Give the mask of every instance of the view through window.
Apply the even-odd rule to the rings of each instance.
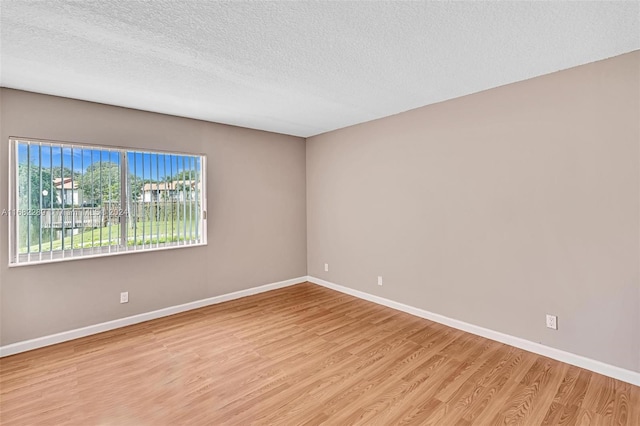
[[[43,141],[12,139],[11,206],[1,214],[11,216],[12,244],[11,265],[117,253],[194,245],[206,243],[206,214],[204,180],[205,156],[165,152],[154,152]]]

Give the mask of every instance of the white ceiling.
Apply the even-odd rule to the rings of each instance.
[[[0,1],[0,86],[104,103],[301,136],[309,136],[521,80],[640,49],[640,2],[271,2],[139,1]]]

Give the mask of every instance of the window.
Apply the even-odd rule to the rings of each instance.
[[[10,207],[1,214],[10,217],[10,265],[18,265],[87,257],[199,245],[206,245],[206,191],[205,186],[206,156],[166,152],[154,152],[46,141],[10,138]]]

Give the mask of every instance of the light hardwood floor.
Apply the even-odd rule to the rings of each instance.
[[[0,423],[4,425],[163,425],[330,424],[381,424],[488,425],[501,424],[554,425],[595,424],[640,425],[640,388],[635,386],[311,284],[306,283],[168,317],[0,359]]]

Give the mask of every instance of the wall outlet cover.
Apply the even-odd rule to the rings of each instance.
[[[547,314],[546,317],[546,326],[551,329],[557,330],[557,316]]]

